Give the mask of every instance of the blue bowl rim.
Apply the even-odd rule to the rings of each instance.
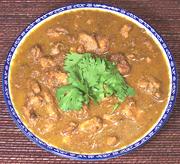
[[[111,6],[105,4],[93,3],[78,3],[58,8],[47,13],[41,16],[34,21],[22,31],[15,41],[11,47],[10,51],[9,51],[5,61],[4,68],[2,76],[2,87],[3,91],[4,99],[8,108],[8,112],[9,112],[12,118],[20,130],[32,141],[39,146],[47,151],[60,156],[63,157],[78,160],[103,160],[117,157],[129,153],[143,145],[155,135],[162,127],[167,121],[174,107],[175,102],[177,94],[178,86],[178,77],[175,62],[171,52],[168,47],[163,38],[157,33],[155,29],[143,20],[132,13],[124,9]],[[133,144],[128,146],[125,148],[106,153],[98,154],[81,154],[70,152],[56,148],[47,144],[43,141],[30,132],[22,122],[15,110],[12,103],[9,92],[9,86],[8,82],[9,78],[9,73],[12,56],[13,56],[16,49],[26,34],[36,25],[51,16],[65,11],[74,9],[78,9],[82,9],[87,8],[104,9],[122,14],[133,19],[143,25],[145,28],[150,30],[152,34],[156,37],[164,51],[166,52],[166,56],[170,65],[171,72],[172,84],[171,90],[170,99],[163,115],[155,127],[144,137],[140,140]]]

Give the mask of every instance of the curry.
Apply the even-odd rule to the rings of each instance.
[[[168,71],[168,67],[160,49],[146,31],[131,21],[112,13],[96,10],[82,10],[73,11],[59,15],[48,20],[33,30],[28,35],[18,48],[11,65],[10,82],[10,88],[12,100],[16,110],[25,125],[38,137],[49,144],[61,149],[73,152],[84,153],[100,153],[107,152],[122,148],[131,144],[148,132],[158,120],[162,114],[166,105],[169,95],[169,85],[170,81]]]

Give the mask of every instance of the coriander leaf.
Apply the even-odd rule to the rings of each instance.
[[[135,91],[132,87],[128,87],[127,92],[128,95],[130,96],[134,96],[135,95]]]
[[[70,85],[68,85],[57,89],[56,95],[57,99],[59,102],[59,106],[63,111],[74,110],[80,110],[82,106],[84,99],[82,92],[81,92],[76,88]]]
[[[87,88],[85,84],[84,80],[82,76],[82,73],[80,69],[75,69],[75,70],[70,72],[68,75],[68,80],[69,84],[71,84],[75,87],[76,87],[82,91],[85,92],[87,92]]]
[[[91,93],[90,94],[94,99],[97,103],[98,102],[102,100],[105,96],[104,88],[103,84],[100,83],[94,87],[91,88]]]
[[[73,69],[73,68],[80,60],[81,58],[82,60],[83,56],[84,55],[80,54],[74,52],[70,52],[67,54],[67,58],[65,59],[64,70],[68,72],[69,71],[72,69]]]
[[[65,111],[70,110],[79,110],[83,104],[89,104],[90,99],[97,103],[106,97],[114,95],[119,98],[119,102],[123,102],[127,96],[133,96],[135,93],[134,89],[129,86],[126,82],[122,75],[118,72],[116,65],[108,60],[97,57],[90,53],[79,54],[74,52],[71,52],[66,55],[64,70],[68,73],[68,86],[63,86],[57,89],[56,97],[59,103],[60,108]]]
[[[118,108],[120,104],[121,103],[116,103],[114,106],[112,111],[111,114],[115,112],[117,110],[115,109],[119,109]]]

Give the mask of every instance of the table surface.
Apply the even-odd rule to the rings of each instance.
[[[178,72],[180,71],[180,0],[121,0],[96,0],[97,3],[103,3],[123,8],[134,13],[152,25],[165,38],[175,58]],[[14,40],[26,26],[36,18],[46,12],[59,7],[74,3],[73,0],[50,0],[52,1],[44,0],[0,0],[0,73],[2,73],[5,58]],[[62,158],[47,152],[28,140],[16,126],[9,114],[3,98],[2,91],[0,91],[0,163],[53,163],[89,163],[87,162],[73,161],[68,159]],[[178,95],[175,107],[171,116],[167,123],[157,135],[146,144],[144,146],[129,154],[121,157],[105,161],[95,162],[93,163],[132,163],[180,163],[180,111],[178,111],[180,104],[180,95]],[[76,3],[84,1],[82,0],[76,0]],[[0,86],[2,89],[2,80]],[[87,0],[88,3],[92,1]]]

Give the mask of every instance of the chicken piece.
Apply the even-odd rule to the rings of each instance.
[[[41,65],[43,69],[52,67],[56,66],[56,63],[53,61],[54,60],[48,57],[43,57],[41,58],[40,59],[40,65]]]
[[[68,35],[67,37],[67,41],[71,44],[75,44],[77,42],[76,38],[72,35]]]
[[[135,121],[135,116],[131,109],[131,107],[130,109],[127,105],[121,112],[125,117],[134,121]]]
[[[27,98],[27,107],[30,108],[38,109],[38,108],[42,107],[44,100],[43,102],[43,98],[39,95],[33,95],[33,93],[30,97],[30,93]]]
[[[40,130],[41,134],[45,134],[52,131],[55,125],[55,124],[47,122],[48,123],[44,124],[44,128]]]
[[[35,64],[36,63],[40,60],[39,59],[43,56],[43,54],[39,45],[37,45],[33,46],[30,50],[29,55],[28,53],[28,58],[31,58]]]
[[[43,91],[42,96],[43,94],[44,100],[45,100],[47,104],[52,103],[53,103],[54,100],[53,99],[52,95],[47,91]]]
[[[76,50],[78,53],[85,53],[85,49],[83,45],[79,45]]]
[[[80,45],[83,45],[86,51],[89,52],[94,52],[98,49],[98,45],[96,40],[94,36],[91,36],[85,33],[80,33],[79,36],[79,41]]]
[[[52,46],[50,50],[50,55],[53,56],[58,55],[60,52],[60,47],[61,43],[52,43]]]
[[[33,80],[30,80],[29,82],[30,88],[33,92],[35,94],[39,94],[41,90],[40,86],[38,82]]]
[[[125,56],[121,54],[114,54],[110,56],[110,60],[116,63],[117,65],[117,69],[119,70],[120,74],[125,75],[129,74],[130,70],[130,66],[128,62],[127,61]]]
[[[106,121],[111,123],[115,125],[118,125],[119,123],[123,118],[123,116],[115,113],[111,113],[113,114],[105,114],[103,115],[103,119],[106,120]]]
[[[90,52],[95,53],[100,55],[108,51],[110,46],[109,43],[109,39],[107,37],[96,35],[98,36],[87,35],[89,34],[84,33],[80,33],[79,35],[79,39],[80,47],[79,46],[77,50],[80,51],[85,50],[86,52]]]
[[[132,29],[132,26],[128,25],[125,24],[121,29],[120,32],[121,34],[125,39],[128,38],[130,30]]]
[[[132,54],[127,55],[127,58],[131,61],[137,61],[137,58],[135,54],[131,53]]]
[[[40,74],[40,71],[36,70],[32,70],[32,71],[30,76],[34,79],[38,78]]]
[[[44,108],[46,111],[46,112],[48,115],[50,117],[54,120],[56,120],[61,117],[58,116],[60,116],[56,107],[54,103],[51,104],[46,104]]]
[[[22,116],[24,116],[26,120],[28,120],[29,125],[31,126],[35,126],[37,122],[38,118],[38,117],[34,110],[32,109],[30,109],[24,106],[22,109],[24,115]]]
[[[62,132],[63,135],[65,136],[69,136],[77,129],[78,125],[78,124],[74,122],[70,122],[67,126],[65,126],[63,131]]]
[[[56,55],[53,61],[55,62],[57,66],[63,68],[64,66],[64,61],[66,57],[66,53],[62,52],[59,53],[61,54]]]
[[[133,121],[137,121],[136,122],[141,119],[141,117],[144,112],[143,110],[137,108],[131,107],[127,105],[124,109],[121,110],[122,115],[123,115],[127,118]]]
[[[58,84],[57,85],[61,84],[66,85],[67,83],[67,74],[59,71],[57,72],[50,72],[50,76],[53,80],[53,77],[55,81],[56,79],[56,82],[54,82]]]
[[[109,39],[106,37],[98,36],[96,37],[98,44],[98,49],[96,51],[97,54],[101,54],[100,55],[105,53],[109,50],[110,46]]]
[[[47,118],[52,120],[56,120],[60,118],[60,114],[59,114],[55,103],[52,95],[46,90],[42,90],[37,96],[34,92],[29,92],[27,96],[26,105],[25,104],[26,108],[30,111],[32,111],[36,114],[40,114],[39,111],[40,111],[43,109],[44,112],[43,113],[41,112],[41,117],[47,117]]]
[[[67,83],[67,74],[60,71],[48,71],[50,72],[46,72],[44,77],[43,78],[43,82],[47,87],[51,88],[55,88],[62,85],[66,85]]]
[[[28,92],[26,100],[26,107],[29,109],[33,109],[35,110],[43,106],[43,99],[40,94],[41,90],[40,86],[38,82],[34,80],[29,80],[27,85],[28,87]]]
[[[93,118],[86,120],[79,124],[79,128],[78,126],[79,131],[90,133],[95,133],[101,130],[103,126],[103,122],[101,118],[97,117],[93,117]]]
[[[115,136],[109,136],[109,138],[108,136],[106,141],[108,146],[115,146],[118,142],[118,138]]]
[[[75,119],[80,119],[78,120],[86,119],[89,115],[88,110],[86,105],[83,105],[82,109],[79,111],[72,111],[64,113],[66,114],[66,115],[74,118]]]
[[[151,76],[145,76],[141,78],[138,82],[138,84],[137,84],[139,89],[145,93],[149,95],[151,95],[155,97],[156,98],[160,98],[161,94],[160,96],[160,82],[153,77]]]
[[[38,125],[37,130],[43,135],[47,133],[51,133],[52,136],[52,133],[55,127],[56,127],[57,121],[58,120],[53,119],[50,117],[42,117],[39,122],[41,123],[39,124]]]
[[[131,53],[127,55],[128,60],[133,61],[137,61],[135,62],[142,61],[145,59],[145,56],[138,53],[139,54],[135,53]]]
[[[53,28],[49,28],[47,31],[47,36],[51,38],[57,38],[61,36],[61,35],[65,35],[69,33],[65,28],[57,27]]]
[[[45,104],[44,106],[45,110],[49,116],[50,116],[54,119],[56,119],[58,116],[57,112],[58,114],[58,112],[56,108],[56,106],[52,95],[47,91],[42,91],[42,95],[44,99],[45,103]]]
[[[125,75],[129,74],[130,70],[129,64],[127,63],[128,62],[124,60],[122,61],[118,64],[117,65],[118,71],[119,69],[120,74]]]
[[[133,99],[129,99],[123,104],[122,105],[120,111],[121,113],[124,117],[129,119],[133,121],[138,121],[141,117],[144,112],[144,111],[138,108],[134,100]]]
[[[153,47],[151,43],[149,42],[151,41],[146,40],[142,43],[151,51],[153,50]]]

